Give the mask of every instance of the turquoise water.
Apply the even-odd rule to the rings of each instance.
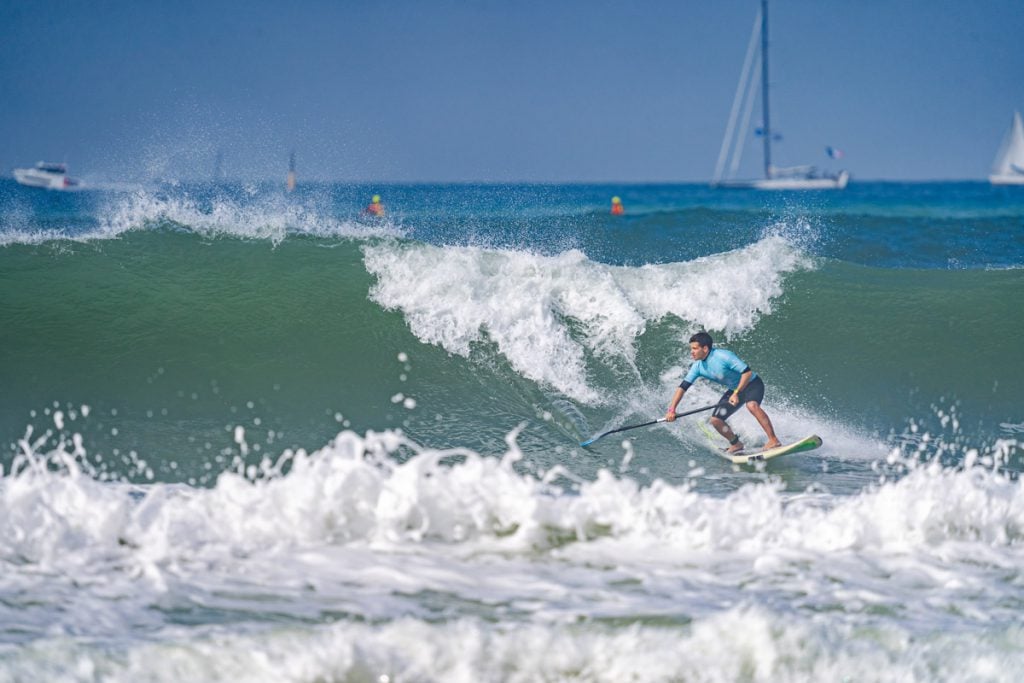
[[[457,668],[474,680],[537,679],[619,680],[630,671],[647,680],[773,679],[876,678],[881,663],[907,680],[968,680],[989,661],[990,680],[1014,680],[1022,670],[1020,575],[1024,501],[1019,482],[1024,406],[1016,378],[1024,368],[1024,192],[975,183],[853,184],[842,193],[768,194],[685,185],[301,186],[292,196],[273,186],[192,185],[54,193],[0,183],[0,509],[0,672],[38,678],[44,652],[51,671],[76,679],[82,661],[118,680],[203,670],[209,679],[236,677],[287,679],[276,666],[244,655],[257,640],[301,680],[448,680]],[[685,340],[700,328],[740,355],[766,380],[766,408],[784,439],[820,434],[825,446],[760,468],[735,468],[717,456],[702,415],[578,446],[593,434],[659,417],[689,363]],[[382,194],[389,214],[378,222],[359,213],[371,194]],[[765,438],[749,414],[730,421],[751,444]],[[700,383],[680,409],[714,402],[719,390]],[[723,655],[711,668],[695,654],[678,654],[678,642]],[[738,629],[758,634],[739,655],[724,643]],[[608,215],[610,196],[622,196],[627,215]],[[965,654],[951,644],[968,635],[980,644]],[[156,652],[184,668],[141,663]],[[462,646],[479,642],[494,661]]]

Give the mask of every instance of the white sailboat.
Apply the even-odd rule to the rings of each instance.
[[[994,185],[1024,185],[1024,126],[1019,112],[1015,111],[1010,129],[1003,141],[996,156],[989,179],[990,183]]]
[[[767,0],[761,0],[761,9],[755,21],[747,52],[712,182],[713,187],[790,190],[844,189],[848,182],[849,174],[844,170],[835,175],[819,172],[814,166],[802,166],[787,168],[776,167],[772,164],[771,145],[773,138],[770,115],[768,66],[768,39]],[[743,180],[734,178],[740,162],[758,85],[761,93],[762,123],[759,133],[763,137],[764,178]],[[738,130],[736,126],[741,107],[744,111]],[[729,158],[728,173],[725,165]]]

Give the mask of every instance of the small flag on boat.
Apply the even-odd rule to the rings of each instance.
[[[771,136],[771,141],[783,141],[783,135],[778,132],[773,132]],[[765,134],[764,128],[760,127],[755,129],[755,137],[763,137]]]
[[[831,146],[826,146],[826,152],[829,157],[833,159],[840,159],[844,157],[844,153],[841,149],[835,148]]]

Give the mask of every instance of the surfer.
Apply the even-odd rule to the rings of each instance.
[[[385,210],[379,195],[373,195],[371,202],[364,210],[364,213],[374,217],[383,217]]]
[[[611,202],[611,208],[610,213],[613,215],[624,215],[624,207],[619,196],[613,196]]]
[[[713,341],[709,333],[701,331],[692,336],[689,341],[690,351],[693,363],[684,379],[676,390],[670,402],[665,420],[672,423],[676,417],[676,408],[686,391],[700,376],[728,387],[710,418],[711,425],[730,443],[727,452],[736,453],[743,450],[745,446],[725,421],[744,404],[761,426],[768,438],[765,448],[773,448],[782,445],[775,434],[771,421],[761,406],[765,390],[764,382],[746,363],[729,350],[713,349]]]

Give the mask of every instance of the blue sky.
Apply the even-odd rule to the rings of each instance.
[[[592,1],[400,0],[317,2],[169,2],[0,0],[0,171],[42,160],[67,160],[74,175],[106,181],[210,177],[220,151],[225,175],[241,179],[282,178],[294,148],[300,178],[361,181],[705,181],[712,176],[758,3],[754,0]],[[848,168],[857,179],[979,179],[985,176],[1015,109],[1024,109],[1024,9],[1019,0],[942,1],[938,0],[773,0],[770,11],[773,124],[785,137],[773,152],[779,165],[813,163],[829,169]],[[756,175],[761,152],[749,143],[742,175]],[[824,156],[827,144],[845,150],[841,164]]]

